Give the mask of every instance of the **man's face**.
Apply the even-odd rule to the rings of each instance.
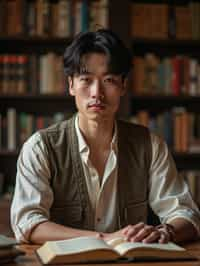
[[[114,119],[114,115],[118,109],[120,101],[120,97],[125,93],[124,83],[121,76],[112,74],[108,72],[107,58],[104,54],[96,53],[87,54],[84,58],[85,66],[84,74],[76,74],[73,78],[69,78],[69,91],[71,95],[75,97],[76,105],[78,109],[80,118],[95,120],[97,121]]]

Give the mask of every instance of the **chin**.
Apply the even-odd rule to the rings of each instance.
[[[104,113],[105,114],[100,113],[102,114],[98,113],[92,113],[94,114],[90,114],[88,117],[88,118],[97,122],[107,121],[108,120],[113,120],[114,118],[114,114],[112,117],[109,113],[109,115]]]

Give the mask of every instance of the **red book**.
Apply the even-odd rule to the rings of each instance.
[[[171,72],[173,72],[172,77],[172,94],[176,96],[180,95],[180,59],[177,55],[176,57],[172,58],[172,67],[173,71]]]

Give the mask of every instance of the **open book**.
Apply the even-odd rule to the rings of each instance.
[[[121,258],[145,260],[150,259],[148,260],[175,259],[195,259],[185,249],[173,243],[162,244],[156,243],[147,244],[139,242],[127,242],[120,238],[113,239],[106,242],[101,239],[93,237],[79,237],[79,238],[57,241],[49,241],[42,245],[36,252],[40,259],[43,264],[75,263],[105,261],[109,261],[116,260]]]

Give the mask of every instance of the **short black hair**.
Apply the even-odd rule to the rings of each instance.
[[[85,68],[84,64],[82,60],[84,55],[91,53],[101,53],[106,55],[108,60],[108,65],[110,73],[121,75],[124,79],[129,72],[131,68],[132,62],[132,57],[130,52],[128,48],[124,44],[120,38],[112,31],[107,29],[99,29],[99,30],[92,32],[91,31],[79,33],[74,39],[71,43],[66,49],[64,53],[64,72],[66,76],[73,76],[76,74],[82,74]]]

